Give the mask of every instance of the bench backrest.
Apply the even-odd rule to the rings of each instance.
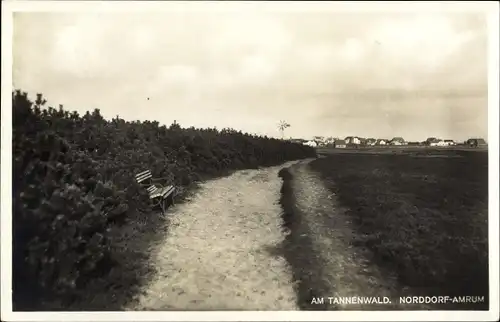
[[[152,178],[152,174],[150,170],[145,170],[147,171],[144,171],[135,175],[135,178],[136,182],[140,184],[142,182],[148,179],[150,179]]]

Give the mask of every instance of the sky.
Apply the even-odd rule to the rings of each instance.
[[[424,140],[428,137],[462,140],[472,137],[487,137],[487,28],[485,16],[479,13],[315,12],[292,12],[246,10],[229,12],[177,11],[173,12],[101,13],[24,12],[14,14],[13,60],[13,86],[34,96],[42,92],[52,107],[63,104],[66,109],[82,112],[99,108],[106,119],[118,116],[127,120],[154,120],[169,126],[175,119],[182,127],[229,127],[260,135],[279,136],[278,123],[283,119],[292,126],[284,131],[287,137],[310,138],[314,136],[391,138],[399,136],[409,140]]]

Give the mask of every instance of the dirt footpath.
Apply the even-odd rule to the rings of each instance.
[[[370,262],[370,253],[356,248],[352,244],[355,233],[352,229],[350,219],[346,212],[339,204],[335,195],[330,192],[316,173],[309,167],[309,163],[303,161],[287,169],[289,202],[287,215],[292,234],[287,237],[288,247],[293,249],[288,252],[287,258],[292,264],[292,268],[296,279],[303,280],[302,285],[298,288],[299,292],[300,305],[302,309],[343,310],[380,310],[409,309],[399,302],[399,291],[395,278],[382,275],[378,268]],[[326,303],[328,297],[346,298],[353,297],[390,299],[391,303],[381,304],[339,304]],[[326,305],[317,305],[311,304],[312,297],[323,297]],[[416,305],[413,309],[425,309],[425,305]]]
[[[297,310],[296,297],[293,286],[291,269],[282,255],[276,250],[285,238],[281,217],[282,211],[279,201],[282,182],[278,175],[279,170],[294,163],[290,162],[280,166],[260,169],[239,171],[228,177],[210,181],[203,184],[199,192],[188,202],[173,207],[168,210],[169,227],[164,240],[155,248],[155,277],[127,310]]]

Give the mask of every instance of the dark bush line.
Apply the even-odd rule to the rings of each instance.
[[[314,253],[310,237],[310,231],[307,225],[302,219],[302,215],[300,211],[296,206],[296,202],[293,187],[293,182],[294,178],[293,173],[294,166],[291,167],[282,169],[278,174],[283,181],[281,192],[280,203],[283,210],[282,215],[284,227],[290,230],[290,234],[287,235],[284,242],[284,256],[290,265],[292,269],[293,280],[297,282],[295,289],[297,296],[297,305],[302,310],[328,310],[328,304],[311,304],[312,297],[323,297],[328,291],[321,280],[322,272],[322,266]]]
[[[97,109],[82,116],[75,112],[45,106],[46,102],[40,93],[33,103],[26,94],[16,89],[12,96],[13,112],[13,296],[14,310],[43,310],[43,301],[64,300],[65,307],[85,296],[86,286],[99,279],[105,278],[112,269],[127,264],[120,260],[123,254],[116,253],[116,241],[110,232],[124,225],[133,225],[144,218],[144,213],[151,213],[146,192],[134,182],[133,175],[142,169],[151,169],[154,177],[162,178],[180,187],[181,192],[190,190],[196,182],[225,174],[229,171],[247,168],[276,165],[286,161],[315,156],[314,148],[275,139],[250,135],[230,129],[217,130],[213,129],[182,128],[175,123],[168,127],[155,121],[129,122],[117,117],[106,121]],[[141,276],[116,276],[116,278],[130,280],[130,287],[140,282]]]
[[[488,300],[488,202],[488,168],[487,153],[460,151],[460,158],[417,158],[407,155],[359,155],[340,154],[312,161],[311,167],[321,175],[327,187],[339,197],[339,202],[350,210],[346,213],[352,217],[358,237],[354,242],[356,246],[370,248],[377,264],[388,271],[397,273],[401,285],[409,288],[410,295],[431,295],[484,296]],[[458,306],[462,309],[488,309],[488,302]]]

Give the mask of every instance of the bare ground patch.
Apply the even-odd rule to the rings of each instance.
[[[169,210],[167,224],[169,231],[163,240],[154,247],[154,271],[153,278],[127,310],[297,310],[291,271],[288,264],[278,250],[285,237],[282,227],[281,210],[279,203],[279,192],[282,184],[276,173],[283,167],[294,163],[290,162],[282,166],[237,172],[228,177],[214,180],[201,184],[200,190],[189,203],[175,206]]]

